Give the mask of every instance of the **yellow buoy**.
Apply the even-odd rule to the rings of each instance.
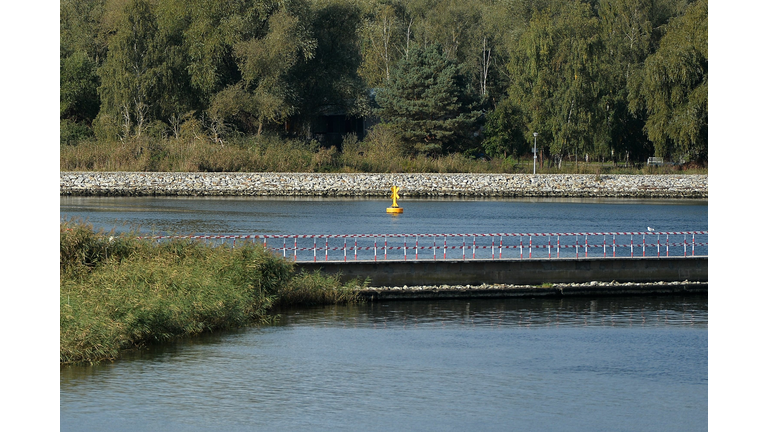
[[[397,201],[400,197],[398,191],[401,189],[397,186],[392,186],[390,190],[392,193],[391,197],[393,201],[392,206],[386,209],[387,213],[396,214],[403,213],[403,209],[398,206]]]

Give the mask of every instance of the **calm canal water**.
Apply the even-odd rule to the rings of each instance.
[[[120,231],[138,230],[158,234],[300,234],[449,233],[626,231],[645,231],[649,225],[659,231],[696,231],[708,229],[708,204],[706,200],[630,200],[608,199],[504,199],[482,200],[416,199],[398,201],[405,212],[394,217],[384,212],[392,200],[380,199],[299,198],[194,198],[122,197],[60,197],[60,215],[62,219],[77,217],[87,220],[97,228]]]
[[[394,302],[283,311],[279,324],[198,338],[147,350],[116,362],[97,366],[62,368],[60,376],[61,431],[124,431],[147,430],[186,431],[316,430],[383,431],[399,430],[448,431],[486,430],[633,431],[699,431],[707,429],[708,302],[705,297],[688,297]]]
[[[308,430],[429,430],[698,431],[707,429],[708,300],[704,297],[608,298],[394,302],[284,311],[278,324],[192,339],[146,350],[113,363],[60,369],[60,426],[63,431],[124,431],[147,430],[192,431]],[[383,211],[392,202],[384,199],[148,198],[103,198],[61,197],[60,218],[80,217],[105,230],[127,231],[132,229],[159,234],[313,234],[643,231],[650,225],[660,231],[708,230],[707,201],[581,200],[545,199],[461,200],[400,200],[405,214],[394,217]]]

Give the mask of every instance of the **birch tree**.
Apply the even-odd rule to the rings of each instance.
[[[659,49],[647,58],[642,73],[642,83],[639,96],[634,102],[633,108],[637,110],[643,107],[648,110],[648,118],[644,129],[654,146],[656,156],[682,158],[690,160],[706,160],[708,144],[708,0],[698,0],[686,9],[685,14],[670,21],[667,32],[661,40]]]
[[[112,124],[119,124],[120,136],[123,140],[133,135],[140,136],[153,113],[165,72],[166,65],[162,54],[163,42],[158,37],[158,27],[149,2],[142,0],[132,0],[125,8],[121,16],[116,34],[109,40],[109,50],[105,64],[98,70],[101,81],[99,89],[102,104],[99,116],[103,117],[102,121],[106,121]]]
[[[596,54],[600,47],[597,20],[592,14],[589,3],[567,1],[557,4],[555,9],[548,8],[534,14],[528,27],[521,36],[511,58],[509,69],[511,80],[509,94],[512,103],[521,107],[526,117],[525,138],[533,145],[533,132],[537,132],[542,136],[537,141],[540,145],[561,160],[566,153],[575,154],[577,162],[580,153],[590,149],[596,121],[599,117],[596,109],[599,92],[596,61]]]

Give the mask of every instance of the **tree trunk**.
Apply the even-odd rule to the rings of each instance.
[[[578,148],[577,146],[575,153],[576,170],[577,174],[579,169],[578,156]]]
[[[130,111],[129,107],[124,103],[121,108],[121,114],[123,119],[122,123],[123,129],[123,140],[130,138],[131,124],[131,120]]]
[[[485,36],[483,39],[482,63],[481,66],[482,70],[480,88],[481,86],[481,95],[484,97],[487,93],[487,81],[489,70],[490,63],[491,59],[491,49],[486,46],[487,39]]]

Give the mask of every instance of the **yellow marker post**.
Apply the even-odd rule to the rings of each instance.
[[[403,209],[398,206],[397,201],[400,197],[398,191],[401,189],[397,186],[392,186],[390,190],[392,193],[391,197],[393,201],[392,206],[386,209],[387,213],[398,214],[403,213]]]

